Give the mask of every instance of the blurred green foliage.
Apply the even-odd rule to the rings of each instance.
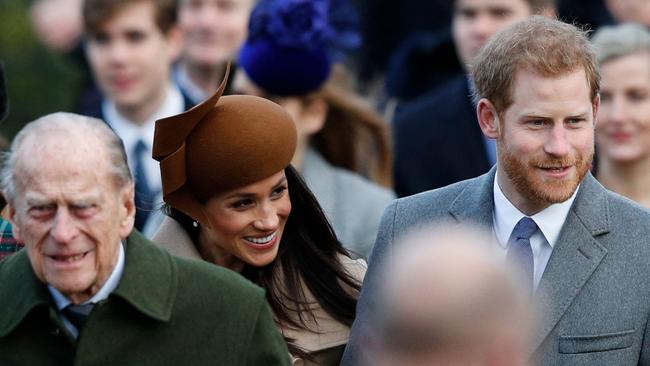
[[[9,113],[0,127],[0,132],[9,138],[13,137],[24,124],[46,114],[57,111],[74,111],[80,88],[83,74],[78,66],[70,56],[52,53],[39,43],[31,27],[29,16],[29,10],[30,0],[0,0],[0,62],[4,63],[6,72],[9,100]]]

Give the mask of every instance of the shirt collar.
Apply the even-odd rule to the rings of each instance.
[[[118,260],[116,265],[108,279],[98,292],[82,304],[97,303],[107,298],[117,287],[121,279],[125,263],[125,257],[123,245],[119,243]],[[47,285],[48,288],[58,310],[61,310],[72,303],[69,298],[68,298],[51,285]]]
[[[167,89],[168,89],[165,100],[160,109],[154,113],[142,124],[132,122],[121,114],[117,109],[116,105],[110,100],[105,99],[102,104],[102,111],[106,121],[123,141],[127,151],[131,150],[138,140],[141,140],[151,149],[154,140],[155,124],[156,120],[174,115],[184,111],[184,100],[182,94],[177,86],[173,83],[169,83]]]
[[[193,104],[198,104],[208,99],[209,95],[191,80],[188,73],[186,68],[181,64],[183,63],[178,63],[173,70],[174,79],[179,86],[187,96]]]
[[[504,249],[507,245],[508,240],[517,222],[526,215],[514,206],[506,197],[497,183],[498,170],[493,183],[494,205],[494,229],[497,241]],[[530,216],[535,222],[539,228],[547,242],[553,247],[557,241],[567,216],[576,197],[579,187],[578,187],[570,198],[563,202],[552,205],[534,215]]]

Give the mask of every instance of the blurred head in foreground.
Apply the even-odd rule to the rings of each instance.
[[[407,245],[399,245],[394,261],[385,269],[384,286],[381,296],[381,309],[376,316],[376,337],[372,341],[376,358],[370,361],[375,365],[520,365],[527,365],[528,336],[531,320],[527,298],[509,268],[491,251],[490,234],[471,227],[429,228],[415,232],[404,239]]]

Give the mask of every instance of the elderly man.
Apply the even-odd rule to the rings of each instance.
[[[182,365],[284,365],[289,363],[288,351],[273,321],[262,291],[234,273],[201,263],[179,259],[156,247],[134,230],[134,185],[126,161],[123,146],[118,137],[102,121],[72,114],[60,113],[46,116],[29,124],[16,136],[2,173],[4,192],[9,204],[16,237],[24,241],[26,249],[0,263],[0,308],[7,310],[0,312],[0,365]]]
[[[378,347],[367,364],[375,366],[403,365],[416,366],[442,365],[449,366],[527,366],[528,331],[532,320],[530,304],[524,290],[511,269],[502,265],[500,260],[490,246],[490,234],[466,225],[451,228],[447,227],[427,228],[411,235],[396,252],[396,259],[383,270],[379,311],[374,314],[373,346]]]
[[[369,316],[373,311],[379,281],[377,268],[391,259],[394,239],[413,226],[444,220],[476,223],[491,228],[504,255],[525,269],[525,279],[542,312],[543,320],[534,335],[531,355],[542,365],[650,365],[650,338],[646,330],[650,308],[650,224],[650,212],[603,188],[589,173],[594,153],[594,129],[599,103],[599,77],[594,52],[585,33],[570,25],[543,17],[534,16],[497,34],[479,54],[474,64],[472,74],[476,87],[478,121],[484,135],[497,141],[497,165],[485,175],[436,190],[395,201],[385,212],[362,291],[344,365],[352,365],[362,351],[359,341],[368,335]]]

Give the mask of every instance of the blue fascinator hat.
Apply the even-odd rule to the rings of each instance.
[[[360,43],[360,37],[357,31],[358,18],[355,8],[346,0],[262,0],[256,7],[251,15],[248,38],[241,50],[238,63],[244,69],[250,80],[270,94],[279,96],[300,95],[319,89],[330,75],[332,64],[342,58],[347,50],[355,49]]]

